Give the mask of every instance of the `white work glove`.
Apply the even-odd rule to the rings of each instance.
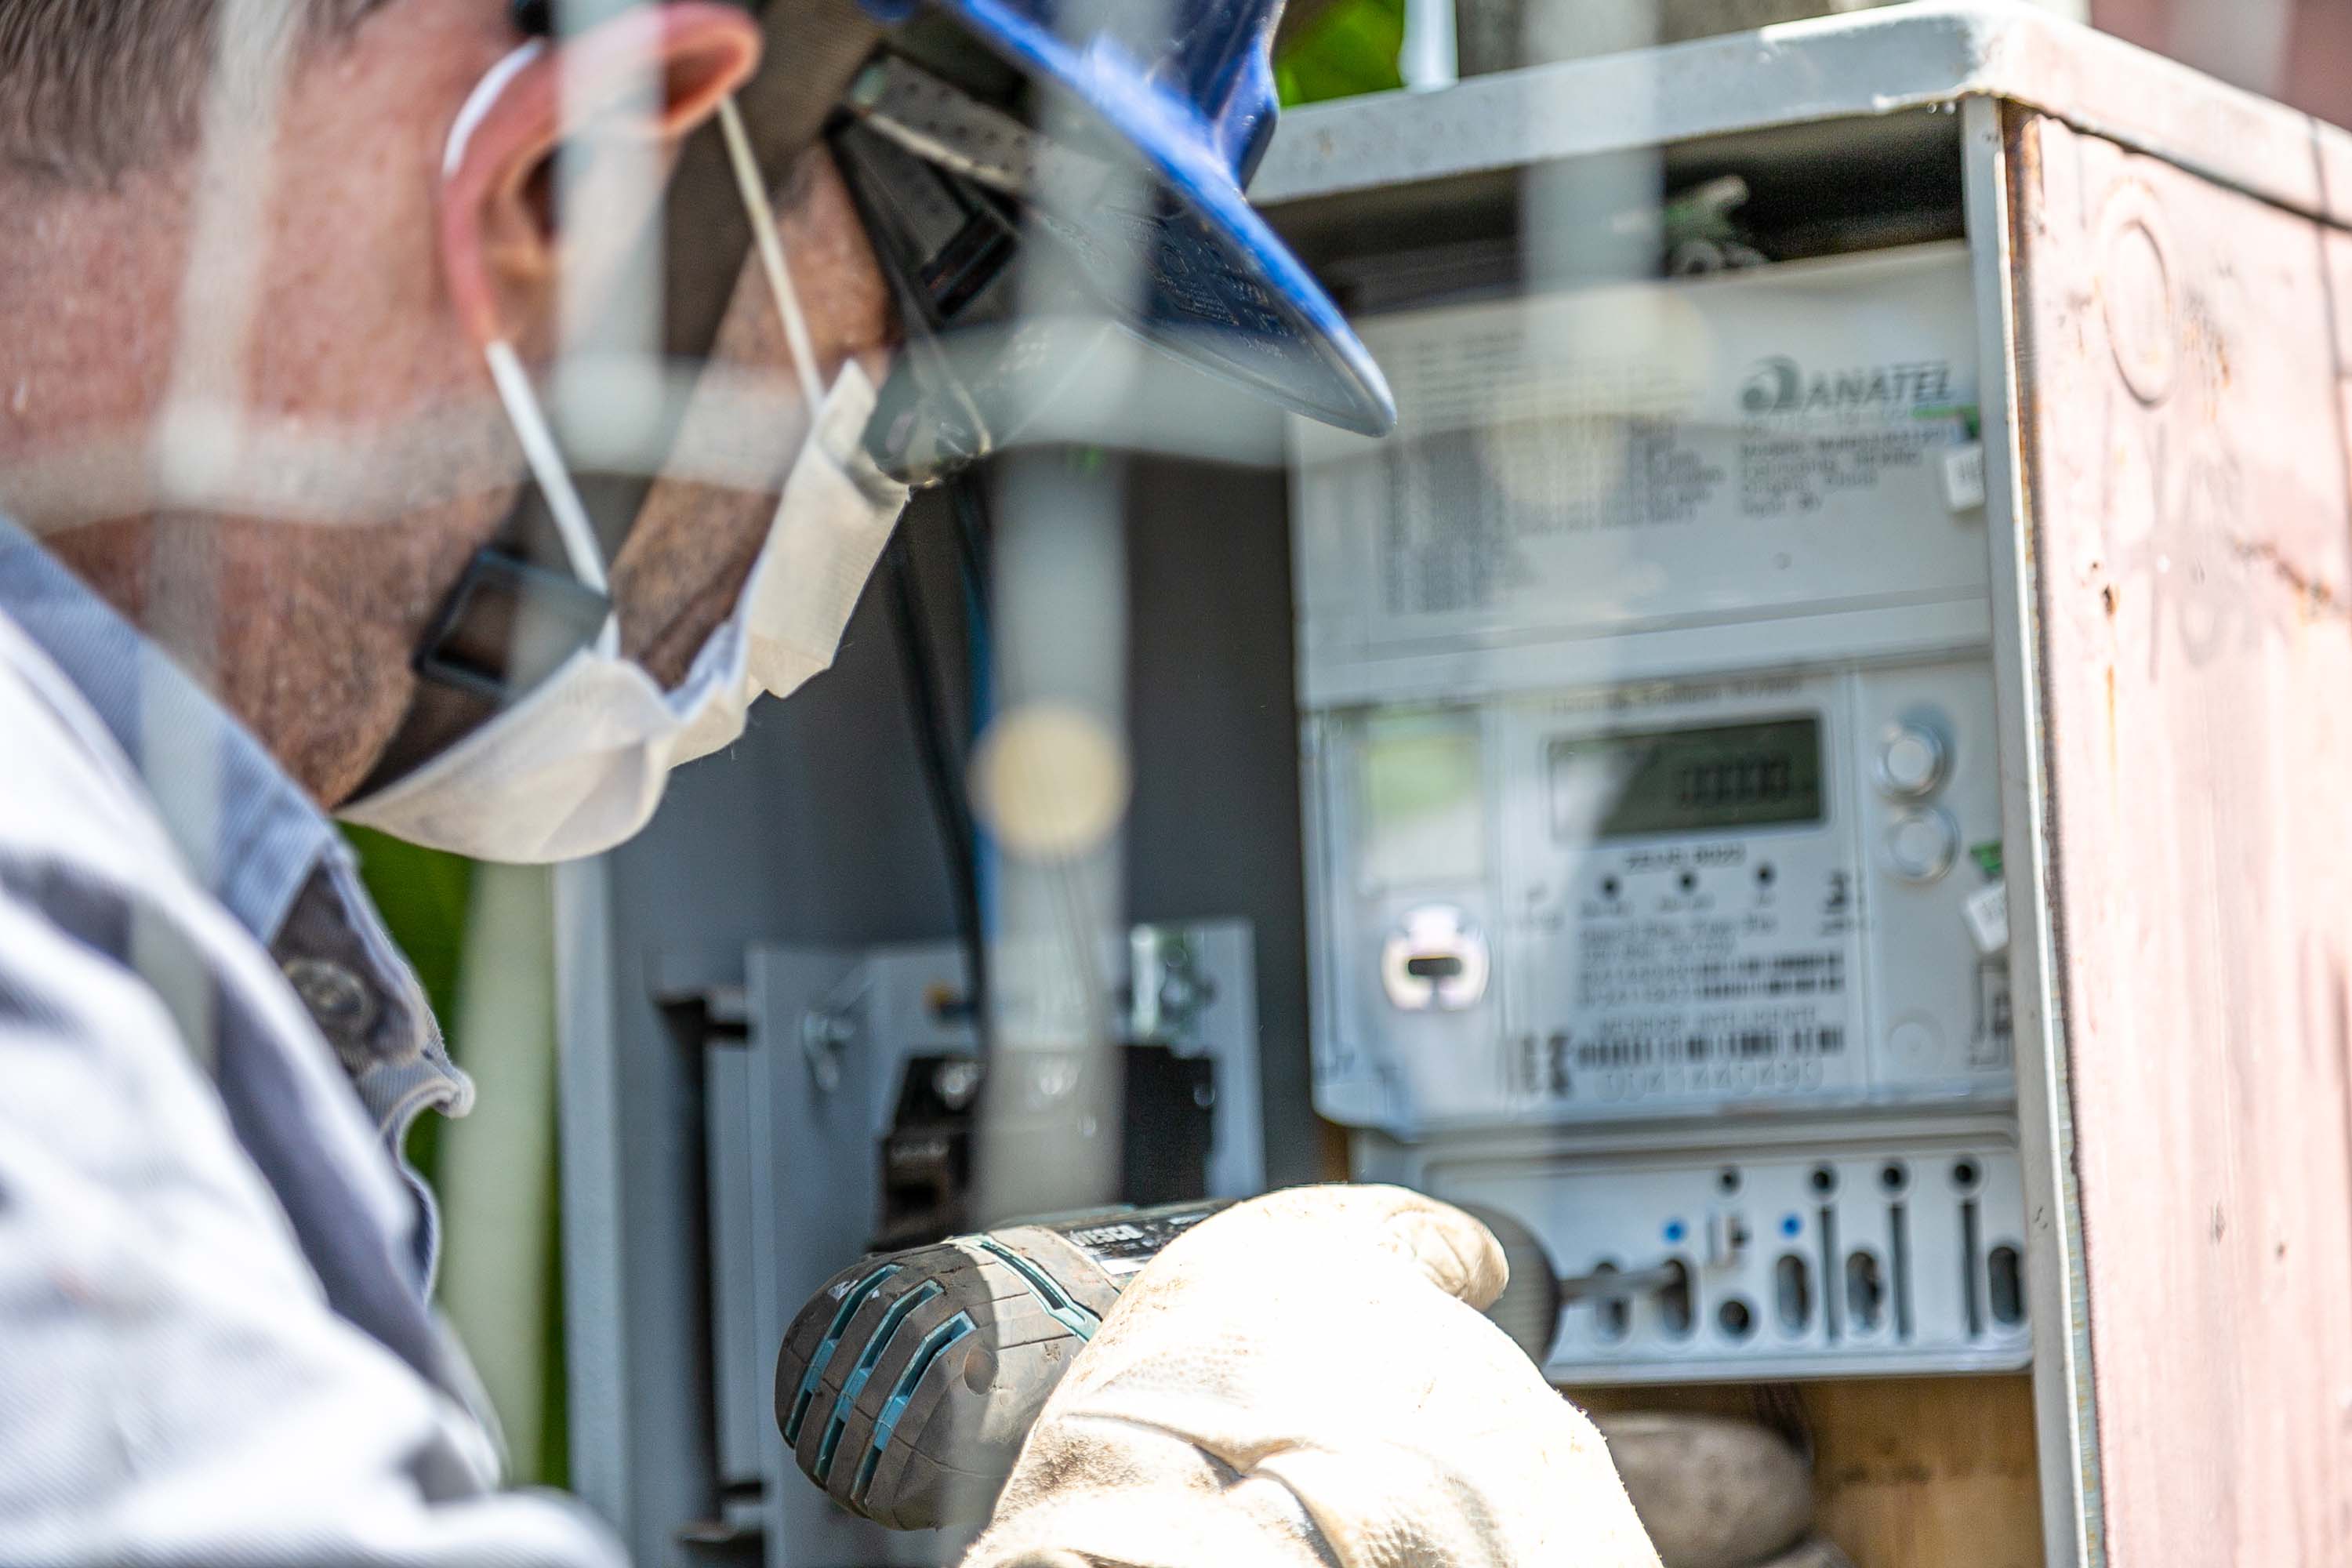
[[[1045,1405],[967,1568],[1655,1568],[1657,1561],[1593,1426],[1548,1385],[1522,1351],[1475,1310],[1498,1295],[1507,1276],[1502,1252],[1486,1229],[1455,1208],[1389,1186],[1328,1186],[1287,1190],[1239,1205],[1184,1234],[1135,1279]]]

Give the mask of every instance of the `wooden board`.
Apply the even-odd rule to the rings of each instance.
[[[2031,1381],[2024,1375],[1829,1381],[1793,1385],[1814,1446],[1819,1527],[1862,1568],[2038,1568],[2042,1560]],[[1749,1384],[1713,1384],[1633,1388],[1573,1388],[1568,1394],[1590,1411],[1678,1410],[1753,1418],[1757,1399]]]
[[[2124,1568],[2323,1565],[2352,1561],[2352,1104],[2346,1068],[2352,987],[2352,559],[2341,379],[2352,355],[2352,251],[2343,235],[2042,117],[2018,114],[2010,132],[2027,542],[2036,564],[2059,1003],[2079,1187],[2095,1437],[2092,1540]]]

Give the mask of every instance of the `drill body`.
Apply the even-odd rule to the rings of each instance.
[[[801,1469],[845,1508],[889,1528],[919,1529],[984,1520],[1047,1395],[1114,1304],[1121,1286],[1179,1235],[1228,1205],[1212,1200],[1145,1210],[1110,1210],[1008,1227],[865,1259],[835,1274],[793,1320],[778,1358],[775,1416]]]

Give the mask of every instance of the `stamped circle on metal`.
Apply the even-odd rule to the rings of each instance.
[[[2102,226],[2098,289],[2113,357],[2122,380],[2138,401],[2152,405],[2163,402],[2173,391],[2179,373],[2179,321],[2156,198],[2145,186],[2128,183],[2116,188],[2106,203]]]

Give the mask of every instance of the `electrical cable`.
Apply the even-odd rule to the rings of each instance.
[[[992,535],[983,468],[973,466],[952,475],[947,482],[962,572],[962,610],[967,674],[964,737],[968,756],[994,719],[995,653],[991,613],[992,586],[988,564]],[[984,937],[992,943],[998,924],[999,866],[992,837],[975,818],[972,854]]]
[[[940,701],[934,648],[906,527],[896,531],[887,552],[891,608],[919,759],[945,851],[959,934],[967,970],[967,996],[976,1037],[985,1053],[990,1037],[988,971],[976,867],[976,831],[961,781],[961,762],[950,742]]]
[[[954,475],[947,484],[957,526],[957,542],[968,592],[976,606],[977,632],[987,636],[986,612],[991,588],[988,554],[993,524],[989,512],[982,468],[969,468]]]

